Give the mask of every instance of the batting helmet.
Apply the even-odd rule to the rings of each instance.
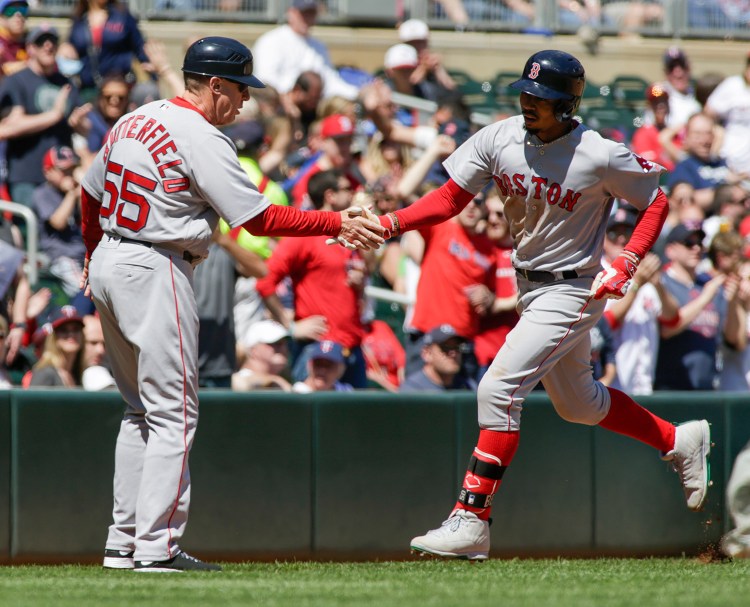
[[[253,69],[253,59],[251,51],[243,44],[231,38],[212,36],[199,39],[189,47],[184,58],[182,72],[210,76],[215,76],[257,88],[265,88],[264,84],[257,78],[252,75]]]
[[[581,63],[573,56],[562,51],[554,50],[543,50],[532,55],[527,61],[520,79],[509,85],[513,88],[543,99],[558,100],[555,110],[555,114],[558,120],[562,121],[570,119],[577,110],[585,87],[585,72]]]

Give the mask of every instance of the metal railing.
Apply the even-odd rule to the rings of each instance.
[[[13,215],[22,217],[26,223],[26,271],[29,282],[32,286],[36,284],[38,279],[38,263],[39,259],[38,240],[38,220],[33,210],[23,204],[5,201],[0,200],[0,212],[9,213]]]
[[[584,17],[559,9],[559,0],[532,0],[533,17],[522,16],[508,9],[503,0],[462,0],[470,22],[458,27],[481,31],[510,31],[536,33],[574,33],[583,25],[589,25],[603,34],[617,35],[626,29],[645,35],[671,37],[692,37],[750,39],[750,11],[742,8],[743,3],[730,2],[723,0],[649,0],[634,2],[619,0],[601,0],[600,16]],[[142,20],[172,20],[273,23],[284,21],[289,0],[130,0],[128,4],[132,12]],[[436,0],[377,0],[321,0],[320,24],[349,25],[366,24],[391,28],[397,22],[411,16],[423,19],[433,28],[454,29],[457,25],[450,20]],[[69,15],[76,0],[43,0],[32,10],[31,15],[63,17]]]

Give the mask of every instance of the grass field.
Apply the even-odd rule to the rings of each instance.
[[[96,607],[187,606],[215,607],[236,606],[347,606],[566,607],[745,607],[750,605],[750,561],[703,563],[695,559],[607,559],[585,560],[558,559],[554,560],[492,560],[479,564],[456,561],[422,561],[355,563],[260,563],[226,564],[222,574],[138,574],[128,571],[105,571],[96,566],[26,566],[0,567],[0,607]]]

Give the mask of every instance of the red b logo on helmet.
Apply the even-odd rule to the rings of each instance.
[[[535,79],[538,75],[541,68],[540,64],[536,62],[533,62],[528,76],[530,80],[531,79]]]

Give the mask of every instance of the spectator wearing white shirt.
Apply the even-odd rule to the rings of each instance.
[[[289,93],[302,72],[311,71],[321,74],[324,84],[323,97],[339,96],[352,100],[358,96],[358,88],[342,79],[332,63],[327,48],[324,43],[312,37],[309,32],[316,22],[318,10],[318,0],[293,0],[287,12],[287,24],[281,26],[267,32],[258,38],[252,50],[255,59],[254,74],[266,84],[273,87],[282,95]]]
[[[727,77],[721,82],[709,97],[706,103],[706,112],[723,125],[724,133],[721,155],[734,172],[745,176],[750,175],[750,55],[748,55],[743,73]]]
[[[678,127],[685,124],[692,115],[701,111],[702,109],[696,98],[691,82],[691,68],[686,54],[679,47],[672,46],[666,50],[663,58],[666,81],[661,84],[669,96],[669,114],[667,120],[667,127]]]
[[[649,253],[640,265],[625,296],[619,300],[608,300],[604,316],[613,332],[616,351],[615,362],[617,375],[611,386],[637,395],[652,394],[660,335],[660,324],[675,325],[679,318],[677,301],[667,292],[660,280],[661,262],[656,255]],[[622,251],[632,232],[637,220],[637,211],[629,207],[619,207],[608,220],[606,237],[603,246],[604,251],[603,266],[607,267]]]

